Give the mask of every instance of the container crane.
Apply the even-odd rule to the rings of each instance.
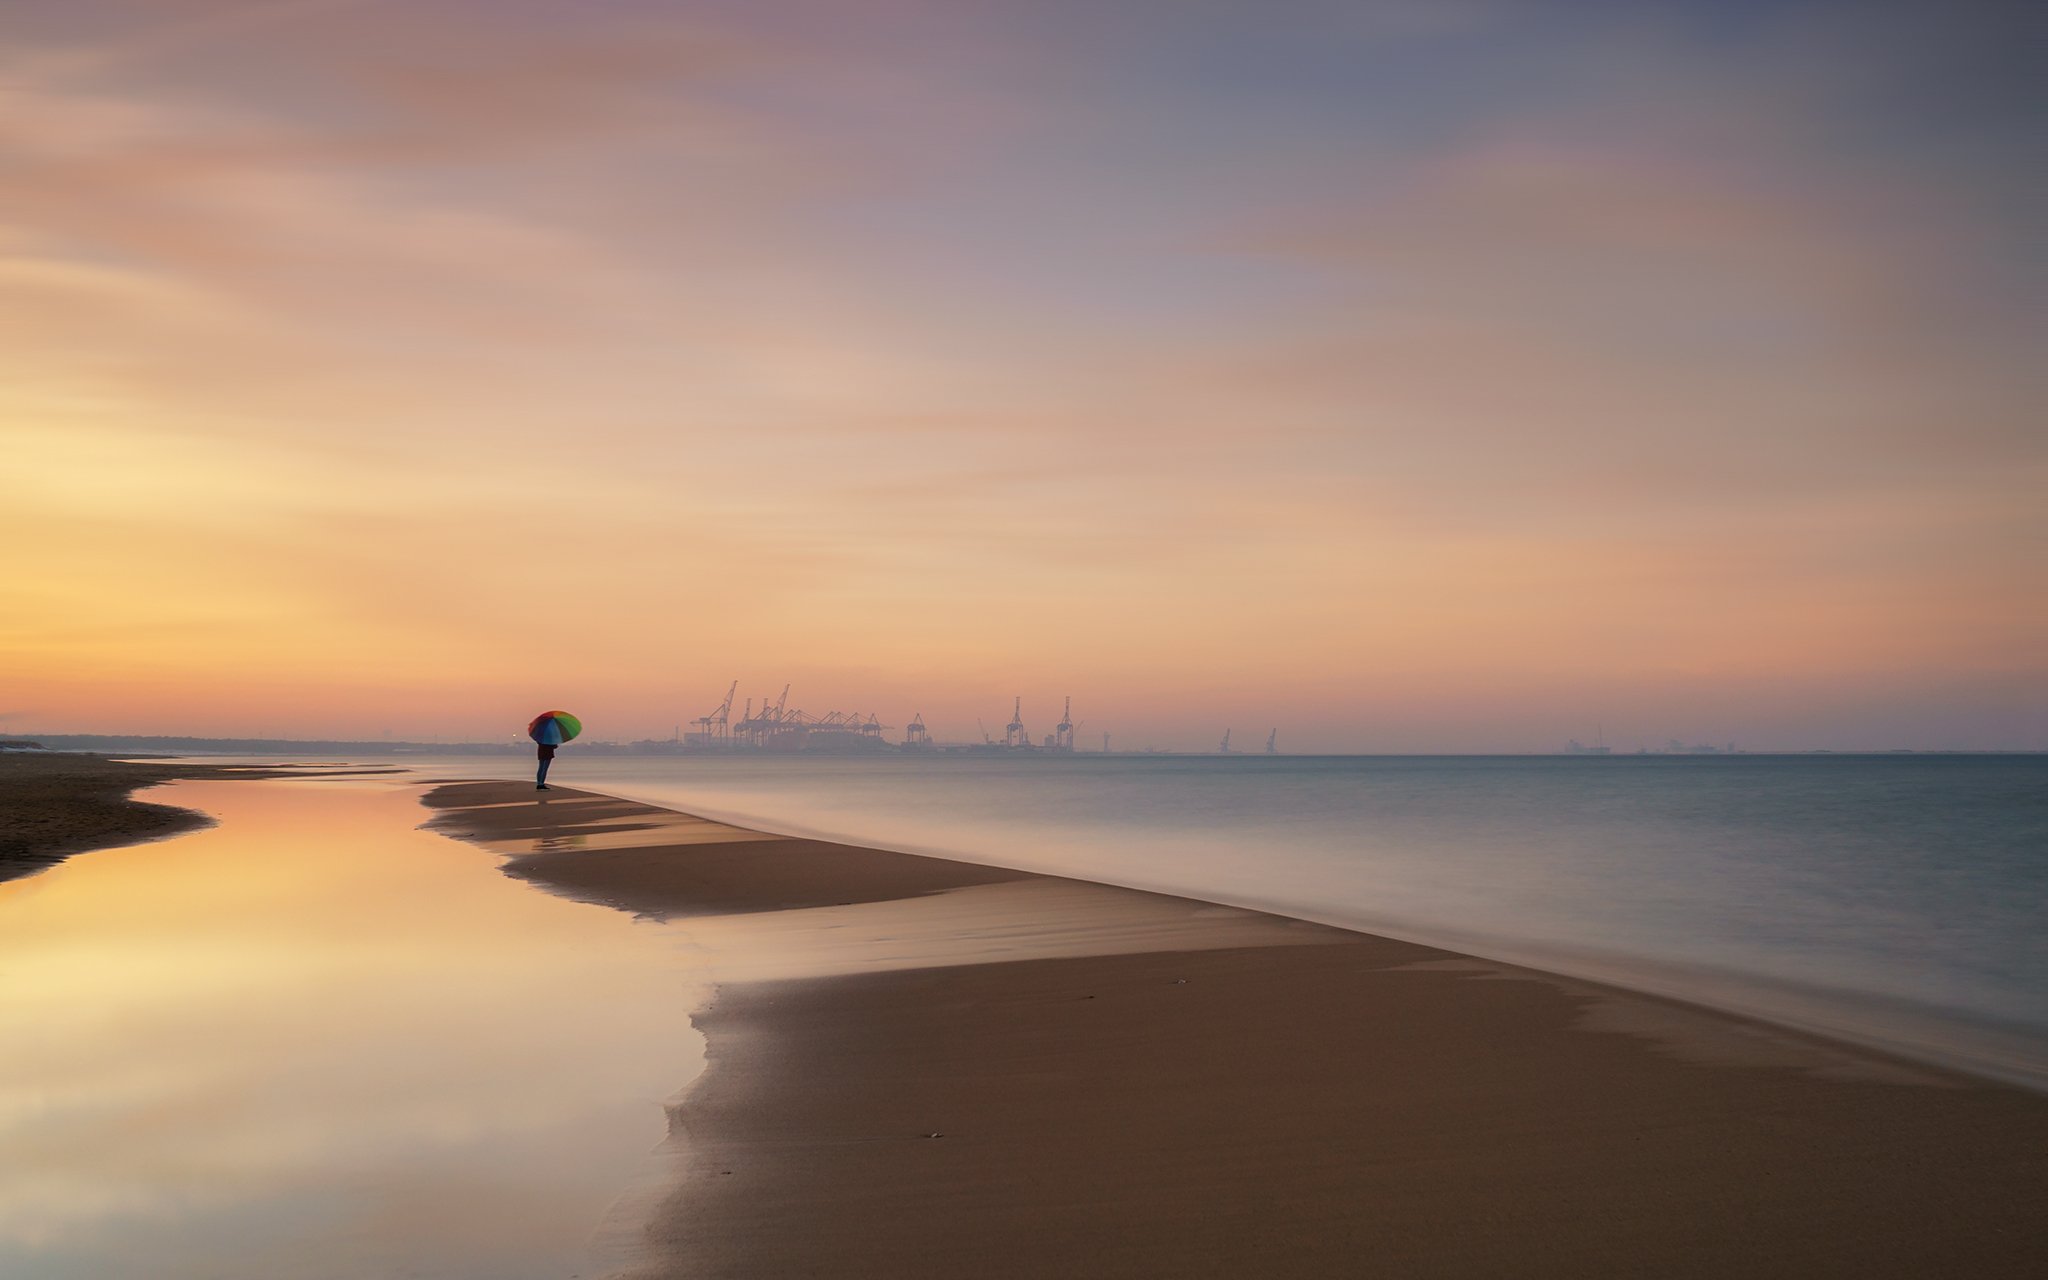
[[[738,680],[734,680],[722,702],[714,711],[698,718],[692,722],[697,727],[697,733],[692,736],[702,742],[725,742],[729,733],[729,714],[737,689]]]

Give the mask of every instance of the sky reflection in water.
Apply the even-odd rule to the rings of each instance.
[[[414,1275],[514,1278],[590,1273],[593,1229],[627,1186],[659,1176],[652,1151],[666,1129],[661,1104],[699,1069],[702,1043],[687,1022],[699,989],[670,931],[607,909],[562,900],[491,873],[487,853],[421,830],[414,791],[390,782],[176,783],[152,797],[218,815],[220,827],[155,844],[91,853],[0,890],[0,1275],[48,1277]]]

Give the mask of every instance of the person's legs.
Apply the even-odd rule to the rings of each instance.
[[[546,779],[552,760],[546,756],[539,759],[536,780],[536,789],[544,789],[546,785]]]

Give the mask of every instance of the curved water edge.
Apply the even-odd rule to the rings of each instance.
[[[939,757],[827,758],[566,756],[563,782],[758,829],[1010,866],[1280,912],[1711,1005],[2038,1089],[2048,1088],[2048,943],[2036,926],[2048,913],[2048,756],[1551,757]],[[518,758],[448,757],[407,761],[428,777],[521,776]]]
[[[2048,756],[1414,757],[933,756],[825,757],[576,755],[565,751],[559,781],[754,828],[1014,867],[1264,909],[1707,1004],[2042,1090],[2048,1085],[2048,899]],[[530,777],[531,763],[519,757],[406,757],[422,777]]]
[[[470,845],[421,829],[420,776],[521,775],[523,761],[452,758],[384,779],[174,783],[150,793],[221,820],[160,842],[95,852],[0,889],[0,1021],[44,1033],[15,1043],[0,1091],[0,1269],[55,1277],[118,1274],[297,1275],[309,1239],[341,1275],[427,1262],[440,1274],[511,1277],[626,1265],[642,1250],[641,1227],[678,1174],[665,1120],[702,1067],[702,1038],[688,1017],[763,925],[760,916],[656,925],[498,876]],[[591,757],[563,782],[747,826],[1009,865],[1282,912],[1728,1009],[2043,1089],[2042,916],[2048,837],[2048,761],[1630,762],[1328,760],[712,761]],[[939,905],[929,898],[858,909],[864,914]],[[904,919],[881,925],[900,961]]]
[[[473,846],[422,830],[412,781],[176,781],[151,796],[210,814],[216,825],[147,844],[99,850],[0,888],[0,1025],[37,1031],[11,1039],[0,1089],[0,1274],[50,1277],[428,1274],[494,1280],[558,1276],[627,1260],[647,1199],[668,1187],[665,1102],[701,1069],[703,1041],[687,1016],[709,990],[674,931],[544,893],[498,874]]]

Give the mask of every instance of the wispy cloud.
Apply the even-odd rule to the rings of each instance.
[[[0,80],[0,418],[28,495],[0,517],[16,544],[50,548],[0,581],[1,644],[36,702],[88,719],[126,706],[231,708],[237,671],[347,691],[304,702],[323,733],[392,688],[460,722],[485,706],[431,674],[456,664],[500,692],[534,659],[522,622],[537,583],[590,600],[593,620],[543,647],[609,717],[631,718],[678,662],[799,668],[815,678],[930,684],[929,712],[1007,670],[1075,673],[1172,732],[1176,688],[1277,679],[1297,718],[1327,720],[1325,746],[1401,745],[1389,708],[1491,702],[1514,725],[1609,686],[1695,708],[1714,677],[1753,709],[1813,687],[1814,723],[1957,671],[2019,691],[2048,645],[2039,558],[2038,277],[2026,264],[2004,28],[1881,7],[1298,5],[833,5],[107,4],[12,13]],[[1347,713],[1395,737],[1344,737]],[[1537,745],[1507,728],[1468,745]]]

